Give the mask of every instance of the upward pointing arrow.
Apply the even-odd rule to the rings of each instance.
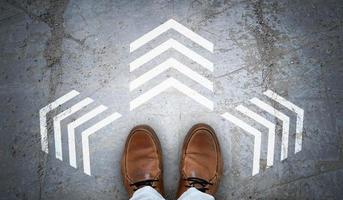
[[[211,110],[213,110],[213,102],[203,96],[199,93],[185,85],[179,81],[173,78],[168,78],[168,79],[155,86],[143,94],[139,96],[130,102],[130,110],[132,110],[136,108],[149,100],[154,97],[158,95],[169,88],[174,88],[183,93],[194,100]]]
[[[199,74],[180,62],[173,58],[169,58],[168,60],[162,63],[154,68],[150,70],[131,82],[130,83],[130,91],[134,90],[135,89],[146,82],[157,76],[170,68],[173,68],[177,70],[195,81],[212,91],[213,91],[213,83],[210,81],[205,77]]]
[[[130,44],[130,52],[132,52],[136,50],[145,44],[162,34],[170,29],[173,29],[188,38],[201,46],[209,51],[213,53],[213,48],[214,48],[213,44],[204,38],[189,29],[176,21],[172,19],[168,20],[168,21],[157,27],[151,31],[145,34]]]
[[[130,70],[131,72],[135,70],[164,52],[171,48],[172,48],[178,51],[189,58],[196,62],[205,68],[211,71],[213,71],[213,63],[208,60],[207,59],[188,48],[177,41],[173,39],[170,39],[156,47],[140,57],[130,63]]]

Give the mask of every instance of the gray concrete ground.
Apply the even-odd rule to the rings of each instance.
[[[343,57],[342,53],[343,39],[343,1],[285,1],[203,0],[185,1],[180,0],[168,1],[157,0],[153,1],[67,0],[56,1],[34,0],[17,0],[0,3],[0,103],[1,138],[0,143],[0,199],[128,199],[121,181],[119,161],[126,136],[133,126],[143,123],[149,124],[156,130],[163,147],[167,199],[173,199],[177,188],[179,155],[183,139],[187,131],[195,122],[206,122],[215,128],[221,143],[225,168],[220,188],[216,195],[217,199],[343,199],[343,105]],[[282,122],[249,104],[249,99],[256,97],[268,102],[268,98],[261,94],[267,89],[271,89],[305,110],[304,133],[302,151],[294,155],[295,127],[296,115],[278,104],[274,106],[291,117],[289,155],[286,160],[280,161]],[[214,95],[175,71],[168,71],[136,91],[129,92],[129,82],[146,70],[161,62],[171,55],[198,70],[214,82]],[[136,57],[169,38],[173,37],[205,56],[215,64],[213,75],[175,51],[168,51],[135,73],[129,73],[129,63]],[[215,102],[215,110],[211,111],[174,89],[169,89],[133,111],[129,111],[129,101],[169,76],[176,77],[187,85],[208,96]],[[210,54],[175,31],[169,31],[133,54],[129,54],[129,43],[166,21],[171,17],[214,43],[214,53]],[[99,104],[107,106],[110,110],[81,126],[77,131],[77,170],[69,165],[66,125]],[[96,102],[62,122],[62,139],[64,162],[54,157],[54,142],[51,118],[86,96],[93,98]],[[90,137],[92,177],[83,173],[80,132],[114,111],[121,113],[122,117]],[[235,111],[235,105],[245,105],[277,124],[274,166],[266,168],[267,129]],[[73,89],[80,91],[80,95],[49,114],[49,155],[41,151],[39,120],[39,109]],[[260,174],[251,177],[254,138],[219,115],[229,111],[263,132]]]

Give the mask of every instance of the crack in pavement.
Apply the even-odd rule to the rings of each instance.
[[[50,29],[51,35],[47,42],[46,47],[43,54],[46,60],[48,69],[50,69],[49,80],[49,92],[48,99],[49,103],[54,98],[57,88],[61,83],[62,73],[63,75],[63,69],[61,65],[61,61],[63,54],[62,45],[65,34],[64,23],[64,18],[63,16],[68,4],[69,0],[65,0],[55,1],[53,0],[49,2],[49,6],[45,13],[38,15],[33,12],[29,7],[28,2],[23,3],[15,0],[7,0],[7,3],[20,10],[30,17],[32,19],[37,21],[42,22],[48,25]],[[42,188],[46,173],[46,166],[48,155],[42,152],[38,155],[44,155],[39,158],[39,162],[37,171],[39,179],[39,199],[43,198],[42,197]],[[48,123],[49,125],[48,129],[52,130],[51,118]]]
[[[256,39],[257,44],[257,48],[261,58],[262,68],[262,84],[263,89],[267,89],[271,84],[273,72],[273,66],[276,64],[273,60],[273,52],[275,49],[275,43],[277,40],[277,35],[276,31],[271,28],[265,18],[263,11],[263,0],[259,0],[253,3],[253,11],[256,18],[256,22],[257,26],[253,28],[252,31]]]

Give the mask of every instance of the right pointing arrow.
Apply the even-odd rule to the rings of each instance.
[[[282,131],[282,135],[281,154],[281,160],[283,160],[287,158],[288,154],[288,145],[289,131],[290,121],[289,117],[277,110],[273,107],[258,99],[258,98],[254,98],[250,100],[251,102],[260,108],[266,111],[272,115],[279,119],[283,122]]]
[[[267,159],[267,167],[269,167],[273,165],[274,155],[275,137],[275,124],[267,120],[261,116],[247,108],[241,105],[240,105],[236,107],[237,110],[253,119],[259,123],[263,125],[268,128],[268,140]]]
[[[303,128],[304,114],[304,110],[285,99],[274,92],[270,90],[268,90],[264,92],[265,95],[277,102],[296,113],[297,113],[296,129],[295,148],[295,153],[298,153],[302,148],[302,140]]]
[[[244,130],[250,134],[254,136],[254,145],[253,164],[253,169],[252,174],[253,176],[259,173],[260,161],[261,142],[261,132],[254,128],[249,125],[236,117],[226,112],[227,113],[222,114],[221,116],[227,120],[230,121]]]

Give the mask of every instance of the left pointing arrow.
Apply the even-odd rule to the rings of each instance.
[[[65,103],[70,100],[76,96],[80,94],[80,93],[74,90],[70,91],[70,92],[59,98],[53,102],[40,109],[39,113],[40,119],[40,127],[41,141],[41,145],[42,151],[46,152],[47,153],[49,152],[48,147],[47,128],[47,113],[55,109],[59,106]]]

